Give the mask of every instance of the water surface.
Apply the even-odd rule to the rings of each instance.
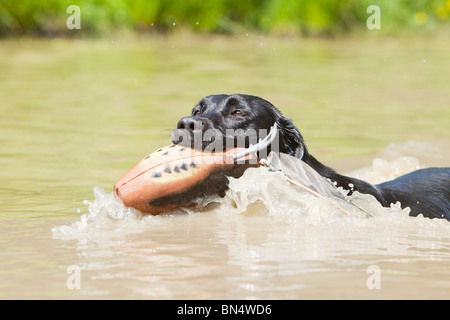
[[[245,93],[263,96],[283,111],[300,129],[312,154],[341,172],[380,182],[421,167],[449,165],[450,151],[450,71],[448,42],[437,39],[419,40],[359,40],[325,41],[273,39],[244,34],[235,38],[202,38],[175,36],[164,38],[83,40],[4,40],[0,43],[0,188],[0,298],[126,298],[201,299],[404,298],[447,298],[450,286],[450,225],[447,221],[408,217],[407,212],[397,207],[381,209],[367,199],[362,200],[373,217],[341,215],[329,202],[307,197],[278,177],[264,177],[260,170],[235,185],[236,190],[252,190],[252,194],[240,195],[240,206],[231,189],[221,205],[208,211],[160,217],[140,217],[121,208],[111,196],[112,185],[133,165],[148,153],[170,143],[170,134],[178,119],[187,114],[202,96],[217,93]],[[374,265],[381,271],[381,288],[370,290],[367,285],[368,268]],[[80,288],[70,289],[67,283],[72,265],[80,271]]]

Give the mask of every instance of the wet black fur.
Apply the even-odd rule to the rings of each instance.
[[[202,124],[202,130],[213,129],[219,130],[225,137],[225,129],[269,129],[276,121],[279,131],[279,151],[299,158],[308,164],[321,175],[347,190],[373,195],[383,206],[389,207],[391,203],[401,202],[402,208],[409,207],[411,216],[423,215],[430,218],[444,218],[450,221],[450,168],[431,168],[419,170],[390,181],[374,185],[361,180],[339,174],[332,169],[324,165],[314,158],[308,151],[301,134],[291,121],[283,116],[280,111],[267,101],[259,97],[239,94],[232,95],[213,95],[205,97],[193,108],[191,116],[182,118],[173,132],[182,129],[194,130],[194,122],[199,120]],[[176,144],[181,141],[172,141]],[[349,188],[353,185],[353,189]]]

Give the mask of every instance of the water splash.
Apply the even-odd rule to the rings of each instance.
[[[132,220],[137,221],[141,214],[137,211],[131,208],[126,208],[120,200],[114,196],[112,192],[108,194],[100,187],[96,186],[93,190],[94,196],[93,202],[86,200],[83,203],[88,206],[88,213],[80,216],[79,220],[70,225],[59,226],[52,228],[52,233],[54,238],[63,238],[67,239],[72,237],[76,238],[81,233],[85,232],[94,234],[96,230],[103,229],[109,229],[114,228],[118,221],[124,222],[128,220]]]
[[[57,226],[52,229],[53,238],[66,239],[85,237],[97,237],[100,231],[111,231],[116,232],[119,227],[125,234],[140,232],[155,226],[168,225],[171,219],[182,212],[191,215],[201,212],[218,216],[236,215],[265,216],[277,223],[291,223],[316,226],[324,226],[336,223],[344,225],[349,223],[359,227],[366,224],[409,225],[415,228],[419,219],[419,224],[437,224],[420,216],[416,218],[409,217],[409,208],[401,209],[400,202],[384,208],[373,196],[355,192],[350,196],[346,195],[347,191],[333,187],[329,181],[306,168],[300,160],[296,164],[289,163],[290,168],[297,167],[291,173],[301,178],[300,184],[312,187],[326,196],[319,197],[291,183],[286,175],[278,171],[272,171],[267,167],[249,168],[240,179],[231,178],[225,197],[212,196],[200,200],[196,208],[159,216],[144,216],[134,209],[126,208],[118,198],[99,187],[94,188],[94,201],[83,201],[88,207],[88,213],[81,215],[79,219],[70,225]],[[372,166],[355,172],[353,176],[379,182],[389,179],[421,167],[417,159],[409,157],[401,157],[390,161],[375,159]]]
[[[245,214],[259,214],[254,210],[258,210],[278,221],[283,221],[297,219],[302,219],[305,224],[321,225],[335,222],[336,220],[355,219],[365,219],[395,212],[405,216],[409,214],[409,209],[401,209],[400,204],[396,204],[388,208],[383,207],[373,196],[355,192],[350,196],[346,196],[347,191],[336,187],[336,191],[341,193],[341,197],[318,197],[313,194],[290,183],[286,177],[279,172],[272,172],[264,167],[248,169],[240,179],[230,178],[230,188],[223,199],[219,200],[222,204],[215,210],[223,215],[231,212]]]

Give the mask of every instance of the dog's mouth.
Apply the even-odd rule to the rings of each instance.
[[[177,145],[180,145],[207,152],[224,151],[236,148],[244,148],[246,149],[233,157],[236,160],[250,154],[259,152],[271,146],[277,136],[277,126],[275,122],[267,135],[267,129],[263,132],[251,131],[249,130],[245,131],[241,129],[235,130],[227,130],[225,135],[220,131],[216,129],[209,129],[205,131],[199,130],[175,129],[172,134],[172,142]],[[260,136],[266,136],[262,139],[258,138]]]
[[[193,130],[191,129],[178,128],[173,130],[171,138],[172,138],[172,142],[176,145],[179,145],[203,151],[213,151],[226,150],[225,146],[228,144],[227,139],[219,130],[215,129],[202,130],[202,128]]]
[[[233,158],[235,161],[246,156],[250,154],[259,152],[265,149],[273,143],[277,135],[277,125],[275,122],[274,124],[271,128],[269,133],[264,139],[260,139],[258,143],[254,145],[250,145],[247,149],[234,155]]]

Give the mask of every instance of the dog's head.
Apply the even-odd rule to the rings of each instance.
[[[269,102],[259,97],[240,94],[232,95],[211,95],[204,98],[193,108],[191,116],[184,117],[178,122],[177,127],[172,134],[172,140],[174,144],[179,144],[207,151],[222,150],[237,147],[243,147],[248,148],[250,144],[254,144],[267,135],[273,124],[277,123],[278,135],[276,141],[266,151],[277,151],[289,154],[301,159],[306,149],[301,134],[291,121],[283,116],[280,111]]]

